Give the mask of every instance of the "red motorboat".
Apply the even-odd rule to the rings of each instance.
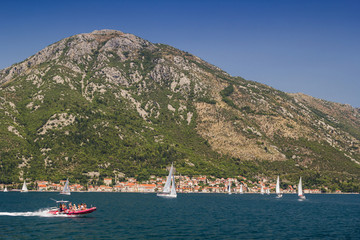
[[[61,211],[58,209],[50,210],[49,213],[55,215],[82,215],[90,213],[96,210],[96,207],[90,207],[92,208],[88,208],[83,210],[76,210],[72,211],[68,209],[63,210],[65,211]]]
[[[60,207],[55,207],[51,209],[48,213],[55,215],[73,215],[73,216],[77,215],[81,215],[88,214],[95,211],[96,209],[96,207],[86,208],[75,209],[69,206],[68,208],[66,205],[66,203],[70,201],[66,201],[60,200],[62,201],[57,201],[55,202],[60,203],[59,206]]]

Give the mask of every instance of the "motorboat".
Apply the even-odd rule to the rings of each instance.
[[[56,203],[59,203],[59,207],[54,207],[50,209],[49,214],[58,215],[70,215],[74,216],[77,215],[81,215],[88,214],[93,212],[98,208],[94,207],[81,209],[74,209],[69,206],[69,207],[66,206],[69,201],[59,200],[61,201],[56,201]]]

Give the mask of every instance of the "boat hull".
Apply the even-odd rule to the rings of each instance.
[[[306,197],[304,195],[300,195],[299,198],[300,201],[305,200],[306,200]]]
[[[165,193],[157,193],[158,198],[159,197],[168,198],[177,198],[177,194],[173,195],[175,194]]]
[[[83,215],[88,214],[95,211],[96,209],[96,207],[93,207],[88,209],[82,210],[72,211],[66,210],[62,212],[58,211],[60,210],[55,210],[49,211],[50,214],[57,215],[73,215],[71,216],[79,215]]]
[[[71,195],[71,193],[69,192],[60,192],[60,194],[65,195]]]

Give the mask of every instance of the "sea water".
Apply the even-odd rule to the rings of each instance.
[[[0,192],[0,239],[360,239],[360,195],[356,194],[333,195],[329,194],[317,195],[307,195],[306,201],[299,201],[297,196],[292,194],[285,194],[282,199],[277,199],[275,195],[246,194],[178,194],[177,199],[168,199],[160,198],[153,194],[129,193],[73,193],[69,196],[60,195],[56,193],[42,193],[32,192],[26,193],[12,192],[4,193]],[[67,200],[77,204],[83,202],[90,206],[97,206],[97,211],[83,217],[74,217],[54,216],[46,213],[49,208],[55,206],[55,202],[50,199]]]

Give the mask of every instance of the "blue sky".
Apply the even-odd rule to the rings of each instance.
[[[301,92],[322,99],[348,104],[360,108],[360,1],[341,0],[337,1],[327,0],[298,1],[292,0],[281,1],[273,0],[249,0],[245,1],[215,0],[204,1],[198,0],[164,1],[160,0],[128,1],[115,0],[59,1],[55,0],[49,1],[36,0],[28,1],[5,0],[0,2],[0,70],[23,60],[49,45],[63,38],[80,33],[90,32],[96,29],[114,29],[133,34],[155,43],[164,43],[194,54],[226,71],[230,74],[263,83],[285,92]]]

